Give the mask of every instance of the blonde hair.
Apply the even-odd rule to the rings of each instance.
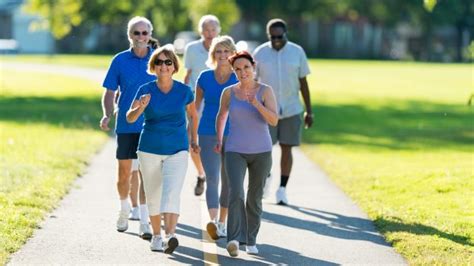
[[[155,68],[155,61],[158,57],[160,54],[164,54],[166,57],[172,61],[174,66],[174,70],[173,74],[178,72],[180,67],[179,59],[178,58],[174,51],[174,47],[170,43],[159,48],[153,52],[149,59],[147,73],[151,74],[152,75],[156,75]]]
[[[235,44],[233,38],[227,35],[222,35],[224,36],[219,36],[213,39],[210,47],[209,52],[208,58],[206,62],[206,65],[210,68],[214,68],[216,65],[215,51],[217,48],[217,46],[220,46],[234,53],[236,52],[236,49]]]
[[[129,21],[127,25],[127,34],[130,44],[134,43],[133,42],[131,38],[132,30],[133,32],[134,28],[137,24],[143,23],[148,26],[149,32],[148,34],[150,37],[153,30],[153,27],[151,23],[147,18],[139,16],[136,16],[129,20]]]
[[[217,27],[218,32],[219,34],[221,30],[220,23],[219,19],[214,15],[209,14],[201,17],[198,24],[198,30],[200,34],[203,32],[204,24],[211,22],[215,24]]]

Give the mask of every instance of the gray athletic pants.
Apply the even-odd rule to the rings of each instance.
[[[263,190],[269,171],[270,173],[272,162],[271,151],[257,154],[246,154],[234,152],[226,152],[225,165],[229,180],[229,205],[227,227],[227,241],[237,240],[242,244],[251,245],[255,245],[260,225],[262,212],[262,202]],[[245,195],[243,186],[245,174],[248,168],[249,174],[249,180],[246,204],[244,204]]]
[[[199,135],[199,145],[201,148],[200,156],[206,176],[206,181],[207,185],[206,192],[206,200],[208,209],[215,208],[219,208],[219,202],[221,207],[228,208],[228,179],[224,166],[223,168],[225,155],[223,151],[220,155],[213,150],[217,142],[216,136],[208,135]],[[218,192],[219,182],[221,179],[222,181],[220,197]]]

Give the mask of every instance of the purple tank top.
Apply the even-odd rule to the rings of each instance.
[[[272,151],[272,143],[269,131],[268,124],[264,119],[257,109],[245,100],[241,100],[236,97],[232,88],[230,93],[229,114],[230,123],[229,124],[229,133],[225,145],[225,152],[235,152],[249,154],[254,154]],[[257,100],[262,102],[262,95],[265,88],[261,85],[257,93]]]

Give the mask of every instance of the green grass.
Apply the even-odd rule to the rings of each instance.
[[[108,67],[113,56],[111,55],[2,55],[0,57],[0,61],[7,62],[25,62],[36,63],[51,64],[72,65],[84,67],[101,68],[106,68]]]
[[[312,75],[308,78],[312,92],[313,108],[316,115],[314,127],[304,132],[303,150],[324,169],[339,186],[347,193],[366,211],[377,227],[411,265],[459,265],[474,264],[474,126],[473,107],[465,105],[473,88],[473,65],[451,65],[389,62],[331,61],[311,61]]]
[[[102,91],[97,84],[79,79],[48,74],[47,80],[43,74],[31,72],[23,73],[2,69],[0,76],[0,150],[0,166],[2,170],[0,176],[0,244],[0,265],[5,264],[9,255],[19,249],[32,234],[47,212],[52,210],[69,189],[73,180],[82,173],[92,154],[102,147],[108,135],[97,130],[100,113],[100,95]]]

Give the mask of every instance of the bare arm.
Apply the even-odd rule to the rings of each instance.
[[[127,122],[129,123],[133,123],[138,119],[145,109],[149,103],[151,96],[150,94],[145,94],[140,97],[140,99],[134,101],[131,107],[127,112],[126,117]]]
[[[192,102],[186,106],[186,110],[189,123],[189,128],[191,128],[190,132],[191,134],[191,147],[195,153],[199,153],[200,152],[200,148],[197,143],[197,137],[198,121],[198,117],[196,109],[195,103],[194,101]]]
[[[227,120],[229,111],[230,93],[231,88],[226,88],[228,89],[225,89],[221,96],[219,110],[216,119],[216,133],[217,141],[216,145],[214,149],[217,153],[221,153],[222,148],[222,144],[225,127]]]
[[[196,85],[196,95],[195,104],[196,110],[200,110],[200,107],[202,103],[203,96],[203,92],[200,86],[198,85]]]
[[[278,115],[276,111],[276,102],[275,98],[273,94],[273,90],[269,87],[264,87],[263,96],[263,104],[259,101],[257,100],[255,95],[253,98],[249,99],[249,101],[258,111],[262,116],[267,123],[272,126],[276,126],[278,122]]]
[[[306,110],[304,117],[304,119],[305,127],[308,128],[312,126],[313,122],[313,116],[311,107],[311,103],[310,94],[306,77],[304,77],[299,79],[300,85],[300,90],[303,97],[304,102]]]
[[[111,130],[110,129],[108,125],[110,121],[110,117],[113,115],[114,109],[114,98],[115,92],[112,90],[106,89],[108,90],[105,90],[102,96],[102,101],[101,99],[102,105],[103,116],[101,119],[100,124],[100,128],[105,131]]]
[[[188,85],[189,85],[190,79],[192,72],[192,70],[191,69],[187,69],[186,75],[185,75],[184,79],[184,83]]]

